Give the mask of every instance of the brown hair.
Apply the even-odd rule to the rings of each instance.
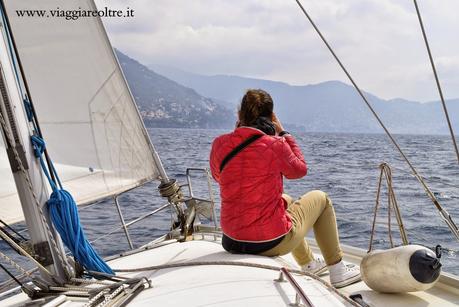
[[[270,120],[273,112],[273,101],[270,95],[266,91],[259,89],[249,89],[243,97],[241,103],[239,111],[239,116],[240,124],[244,126],[251,126],[255,125],[257,118],[262,117],[268,117]]]

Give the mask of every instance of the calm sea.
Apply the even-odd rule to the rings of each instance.
[[[381,162],[388,162],[393,168],[393,186],[410,242],[431,247],[440,244],[444,250],[441,260],[445,271],[459,275],[459,264],[458,257],[459,243],[453,236],[419,183],[411,174],[406,164],[385,135],[365,134],[344,134],[294,133],[296,138],[302,149],[310,170],[307,176],[298,180],[284,180],[285,192],[296,198],[310,190],[319,189],[327,192],[333,201],[337,216],[341,241],[345,244],[366,249],[368,245],[380,171],[378,167]],[[404,151],[438,197],[440,203],[453,217],[459,224],[459,165],[455,158],[451,140],[445,136],[425,136],[397,135],[396,137]],[[176,179],[181,183],[186,183],[185,168],[207,168],[211,142],[217,136],[228,131],[217,130],[166,129],[150,129],[149,132],[169,176]],[[80,209],[80,216],[89,240],[95,240],[109,231],[121,227],[114,203],[109,199],[97,205]],[[158,195],[156,183],[152,183],[120,196],[120,201],[125,220],[129,221],[156,208],[165,203]],[[170,226],[170,212],[166,210],[130,227],[130,234],[136,248],[167,232]],[[129,249],[123,231],[119,230],[115,234],[95,241],[94,246],[103,256],[112,255]],[[390,247],[387,224],[387,199],[384,187],[380,206],[382,210],[376,228],[375,247],[380,248]],[[195,194],[204,197],[208,194],[206,179],[197,172],[192,181]],[[393,223],[392,230],[395,244],[401,243],[397,225]],[[213,182],[213,190],[218,201],[218,186]],[[8,250],[4,243],[0,243],[1,251]],[[5,281],[5,275],[0,273],[0,279]],[[22,262],[26,267],[30,264]]]

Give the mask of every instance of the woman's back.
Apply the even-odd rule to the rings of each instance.
[[[283,235],[289,231],[291,226],[291,221],[285,210],[285,202],[282,198],[283,187],[282,174],[289,178],[300,178],[306,174],[306,164],[300,150],[291,136],[287,138],[267,135],[257,129],[250,127],[240,127],[231,133],[223,135],[214,140],[210,160],[212,174],[219,184],[222,202],[221,215],[221,224],[223,232],[229,237],[236,240],[258,242],[272,240]],[[235,148],[244,141],[255,134],[263,135],[260,138],[239,152],[226,165],[220,173],[220,165],[227,155]]]
[[[298,264],[306,271],[318,274],[329,268],[331,285],[342,287],[360,280],[359,268],[349,268],[343,263],[335,215],[331,200],[326,193],[316,190],[303,195],[295,201],[287,194],[283,199],[283,177],[290,179],[300,178],[306,175],[307,167],[301,151],[294,138],[286,131],[273,111],[273,101],[270,95],[262,90],[248,90],[242,99],[235,130],[231,133],[220,136],[214,140],[210,155],[210,164],[213,178],[219,183],[221,199],[221,226],[223,231],[222,246],[229,252],[238,253],[261,254],[267,256],[278,256],[291,252]],[[305,239],[306,234],[313,227],[315,236],[325,259],[315,258]]]

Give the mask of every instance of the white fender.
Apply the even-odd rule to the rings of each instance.
[[[431,288],[439,280],[441,269],[441,265],[434,252],[427,248],[417,245],[407,245],[385,250],[380,250],[372,251],[363,258],[361,262],[360,267],[362,278],[368,287],[376,291],[386,293],[395,293],[421,291]]]

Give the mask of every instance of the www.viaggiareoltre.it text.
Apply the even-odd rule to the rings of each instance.
[[[49,10],[16,10],[17,17],[27,17],[50,18],[64,18],[67,20],[76,20],[80,18],[95,17],[134,17],[134,9],[129,8],[129,7],[124,10],[111,9],[107,7],[105,7],[99,10],[87,10],[79,8],[71,10],[66,9],[62,9],[58,8]]]

